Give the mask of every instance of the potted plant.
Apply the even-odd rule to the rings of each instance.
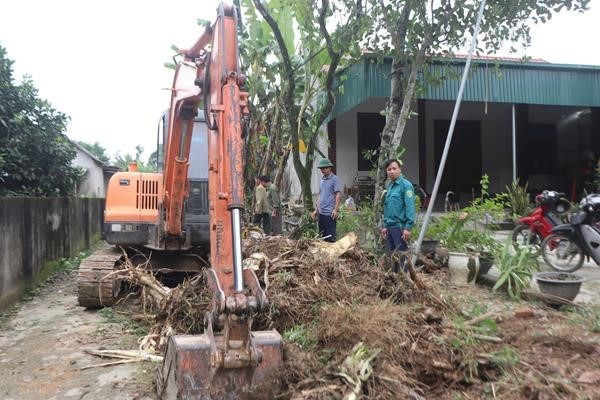
[[[495,264],[501,273],[493,288],[494,291],[504,287],[511,298],[520,298],[523,290],[529,287],[533,274],[539,271],[539,266],[537,256],[530,251],[526,246],[518,246],[516,249],[512,244],[511,238],[509,236],[504,245],[500,247],[495,256]]]
[[[448,249],[448,265],[452,274],[460,275],[463,282],[467,281],[467,272],[470,260],[472,265],[477,265],[482,274],[491,268],[493,255],[498,245],[491,235],[491,229],[496,221],[500,219],[504,211],[504,204],[500,196],[490,196],[488,192],[489,180],[488,175],[483,175],[480,182],[481,186],[481,195],[477,197],[466,207],[459,211],[445,213],[429,226],[427,234],[436,238]],[[481,264],[483,259],[483,269]]]
[[[524,186],[520,186],[518,181],[516,180],[511,183],[511,185],[506,187],[505,199],[510,213],[508,220],[512,223],[512,227],[507,226],[504,228],[510,229],[514,229],[514,222],[520,217],[528,214],[531,208],[530,196],[527,190],[528,188],[527,182]]]
[[[573,273],[554,271],[538,272],[535,276],[538,287],[541,293],[548,295],[544,300],[550,305],[561,305],[573,301],[579,292],[582,284],[585,280],[584,278]]]

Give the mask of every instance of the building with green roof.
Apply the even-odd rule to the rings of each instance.
[[[539,60],[524,62],[513,59],[479,58],[472,63],[440,191],[452,190],[463,193],[478,191],[480,176],[485,173],[490,176],[492,191],[501,191],[516,177],[528,182],[532,191],[550,188],[576,192],[573,170],[578,168],[584,149],[589,159],[593,153],[597,162],[600,151],[600,66],[552,64]],[[329,142],[327,155],[337,166],[336,173],[348,188],[355,186],[365,187],[372,164],[363,155],[363,151],[378,148],[385,118],[382,114],[390,91],[389,75],[391,58],[380,62],[366,57],[363,62],[351,66],[340,81],[344,89],[339,91],[327,127]],[[465,62],[463,59],[433,61],[420,72],[420,81],[434,82],[420,87],[401,144],[406,148],[403,171],[407,178],[431,192],[444,145]]]

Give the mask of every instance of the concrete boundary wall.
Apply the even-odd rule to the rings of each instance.
[[[96,240],[100,238],[104,205],[104,198],[39,198],[17,197],[0,197],[0,307],[7,305],[18,299],[24,288],[35,285],[39,274],[43,267],[62,258],[69,258],[86,249]]]

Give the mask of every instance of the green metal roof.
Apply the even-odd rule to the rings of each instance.
[[[600,105],[600,66],[592,66],[557,64],[538,62],[497,61],[493,60],[473,60],[463,99],[465,101],[533,104],[594,107]],[[330,120],[373,97],[388,97],[390,90],[389,74],[391,65],[391,58],[380,62],[366,58],[363,62],[353,65],[345,72],[343,80],[343,91],[338,92]],[[434,61],[427,65],[425,73],[438,79],[438,84],[425,85],[416,97],[423,99],[454,101],[457,95],[461,77],[464,69],[465,59]]]

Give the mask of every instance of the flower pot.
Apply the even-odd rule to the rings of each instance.
[[[423,240],[421,244],[420,252],[425,255],[436,252],[437,247],[439,243],[439,240]]]
[[[566,272],[550,271],[552,272],[541,272],[536,274],[535,276],[540,292],[557,298],[554,300],[545,300],[550,304],[563,304],[566,302],[561,302],[561,299],[568,301],[574,300],[580,290],[581,286],[585,279],[579,275]]]
[[[436,249],[436,256],[442,259],[447,259],[449,256],[449,251],[446,247],[440,246],[439,245]]]
[[[450,278],[452,283],[459,284],[466,284],[468,281],[468,267],[470,255],[464,253],[448,251],[448,265],[450,273]]]
[[[511,221],[501,221],[503,222],[498,222],[498,223],[494,225],[493,230],[500,231],[509,230],[513,230],[515,227],[515,223]]]
[[[480,255],[479,258],[479,264],[478,275],[483,275],[487,274],[493,265],[494,260],[493,257],[485,255]]]

